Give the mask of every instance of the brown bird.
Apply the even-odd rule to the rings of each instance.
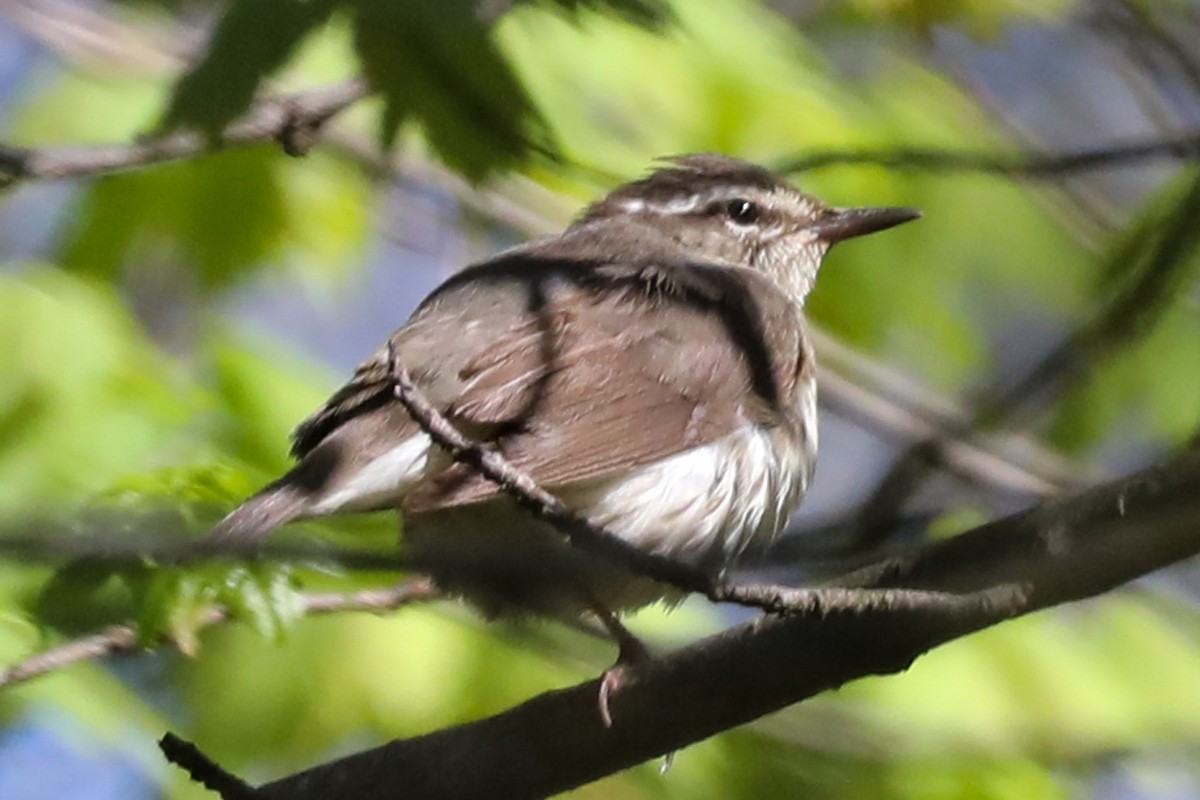
[[[297,467],[234,510],[209,535],[216,540],[254,540],[293,519],[394,508],[402,511],[405,546],[417,566],[490,613],[527,610],[559,616],[596,613],[626,647],[613,613],[678,596],[678,591],[635,574],[625,565],[572,547],[563,536],[518,507],[491,482],[447,457],[394,398],[388,352],[395,353],[433,406],[470,438],[494,448],[578,514],[638,547],[718,575],[750,544],[779,534],[809,485],[817,452],[815,363],[805,332],[803,306],[827,250],[838,242],[916,219],[919,212],[901,208],[833,209],[757,165],[715,154],[670,158],[666,166],[594,203],[562,234],[529,243],[462,270],[442,284],[326,404],[298,427],[292,438]]]

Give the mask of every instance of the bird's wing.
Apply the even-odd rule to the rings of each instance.
[[[429,297],[390,344],[430,403],[473,439],[494,447],[545,487],[560,487],[652,462],[712,441],[747,423],[788,424],[792,411],[784,401],[802,370],[812,369],[803,350],[800,317],[789,299],[765,276],[738,268],[688,263],[616,264],[548,261],[518,257],[489,262],[456,275]],[[358,367],[354,377],[295,431],[293,453],[303,461],[294,473],[303,477],[310,461],[315,482],[340,484],[421,431],[394,398],[386,346]],[[404,510],[416,512],[480,502],[496,495],[497,487],[460,464],[430,474],[405,491]]]
[[[609,265],[539,286],[537,305],[459,368],[460,389],[442,411],[467,431],[487,432],[487,442],[546,488],[562,487],[653,462],[715,440],[745,424],[789,424],[793,414],[786,401],[801,369],[812,369],[803,352],[800,318],[788,299],[759,274],[693,264],[639,266]],[[418,512],[485,501],[499,492],[495,485],[464,465],[455,465],[429,477],[405,498],[404,509]]]
[[[291,436],[292,441],[291,454],[298,459],[304,458],[330,434],[350,419],[361,416],[384,406],[392,400],[393,384],[389,374],[388,349],[384,347],[358,366],[352,378],[332,395],[323,406],[299,424]]]

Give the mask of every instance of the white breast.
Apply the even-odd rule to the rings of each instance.
[[[799,504],[811,480],[817,449],[815,386],[800,399],[803,436],[800,447],[779,429],[770,429],[747,423],[739,430],[713,442],[635,470],[625,476],[563,493],[564,502],[582,515],[645,550],[693,563],[728,565],[752,542],[771,541],[783,528]]]

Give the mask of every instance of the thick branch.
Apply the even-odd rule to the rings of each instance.
[[[359,753],[261,787],[256,797],[301,800],[339,795],[369,800],[400,795],[427,798],[534,798],[553,794],[672,751],[864,675],[898,671],[927,649],[998,621],[1004,615],[981,605],[973,616],[911,609],[802,617],[764,617],[628,670],[612,705],[614,726],[605,729],[595,712],[596,681],[546,694],[491,718]],[[945,542],[930,545],[847,578],[845,583],[873,587],[902,585],[949,592],[997,592],[1004,606],[1011,583],[1021,583],[1022,613],[1097,594],[1200,551],[1200,453],[1191,452],[1170,463],[1074,497],[992,523]]]

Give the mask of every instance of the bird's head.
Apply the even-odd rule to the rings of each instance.
[[[668,165],[637,181],[622,186],[588,207],[577,224],[628,220],[667,236],[694,257],[756,269],[770,275],[790,294],[801,302],[811,289],[822,260],[829,248],[842,240],[877,232],[920,217],[918,210],[906,208],[836,208],[802,192],[771,171],[744,160],[713,154],[694,154],[667,159]]]

